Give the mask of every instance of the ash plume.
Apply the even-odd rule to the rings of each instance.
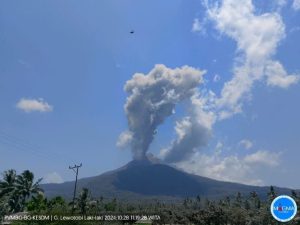
[[[171,69],[161,64],[155,66],[148,74],[136,73],[131,80],[127,81],[124,88],[129,95],[124,107],[128,122],[128,129],[126,138],[127,142],[130,140],[131,149],[134,157],[134,159],[142,159],[146,158],[146,153],[156,133],[157,127],[164,122],[166,118],[173,114],[176,104],[186,99],[190,99],[197,92],[197,88],[203,81],[203,76],[206,72],[188,66],[184,66],[180,68]],[[122,137],[124,140],[124,133]],[[130,139],[128,136],[130,133]]]
[[[208,99],[204,97],[200,98],[199,95],[193,95],[190,100],[189,116],[184,117],[184,118],[176,122],[175,130],[177,135],[176,139],[172,141],[171,145],[167,148],[161,150],[160,155],[166,163],[176,163],[190,158],[198,149],[207,145],[212,135],[212,127],[215,122],[216,118],[215,113],[210,110],[206,110],[206,106],[210,104],[206,102]]]

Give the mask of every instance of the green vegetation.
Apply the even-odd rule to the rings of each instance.
[[[267,194],[267,200],[261,200],[256,192],[252,192],[247,196],[243,196],[238,192],[234,198],[227,197],[223,199],[215,200],[204,199],[199,196],[192,198],[187,198],[182,201],[169,202],[165,202],[157,200],[149,201],[131,202],[119,201],[116,199],[104,199],[103,197],[96,199],[92,199],[92,194],[88,189],[84,188],[80,191],[74,202],[68,202],[59,196],[51,199],[46,198],[39,186],[41,179],[34,183],[34,175],[29,171],[25,171],[18,176],[14,170],[4,172],[2,181],[0,179],[0,216],[23,211],[36,215],[117,215],[160,215],[160,220],[151,222],[154,224],[188,224],[211,225],[273,225],[280,224],[273,219],[270,213],[270,205],[272,201],[276,196],[276,191],[272,186]],[[22,225],[29,224],[33,225],[44,224],[107,224],[107,222],[63,221],[49,222],[35,222],[15,222],[14,225]],[[292,190],[291,196],[296,200],[299,206],[300,201],[300,194]],[[131,224],[137,221],[114,221],[109,224]],[[300,224],[300,220],[294,220],[285,224],[294,225]],[[298,218],[300,216],[298,211]]]
[[[31,197],[42,192],[42,189],[39,188],[40,179],[36,182],[34,182],[34,174],[28,170],[25,171],[19,175],[17,175],[15,170],[11,169],[3,173],[3,178],[0,182],[0,213],[8,212],[11,213],[23,211],[25,209],[26,203]]]

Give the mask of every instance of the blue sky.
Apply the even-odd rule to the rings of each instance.
[[[121,166],[131,160],[132,155],[129,149],[120,149],[115,146],[120,134],[127,129],[127,120],[124,110],[127,94],[123,89],[126,82],[136,73],[148,74],[157,64],[162,64],[171,70],[186,65],[206,72],[200,90],[214,92],[217,99],[212,112],[215,120],[210,127],[212,134],[206,145],[198,149],[191,158],[175,164],[187,171],[217,179],[262,185],[276,185],[300,188],[300,180],[296,179],[299,169],[300,107],[299,103],[300,93],[297,78],[300,73],[300,4],[297,8],[297,1],[243,1],[249,6],[241,16],[250,22],[265,18],[266,28],[253,30],[243,24],[235,24],[233,18],[224,17],[226,10],[233,12],[240,5],[232,6],[235,0],[223,0],[216,6],[213,1],[206,4],[201,0],[182,1],[177,0],[159,1],[118,1],[114,0],[96,1],[7,1],[0,3],[0,162],[0,172],[14,167],[18,171],[30,169],[39,177],[44,177],[46,181],[63,181],[73,179],[74,174],[68,169],[69,165],[82,162],[80,177],[92,176]],[[246,67],[248,62],[257,65],[253,58],[257,57],[256,52],[250,52],[253,39],[245,40],[256,30],[258,37],[269,37],[257,49],[262,50],[266,43],[274,41],[274,48],[262,56],[263,73],[253,74],[258,77],[236,102],[225,99],[224,88],[235,76],[235,70]],[[161,149],[165,148],[176,136],[174,129],[177,120],[185,115],[185,105],[178,105],[175,114],[158,127],[158,132],[149,150],[159,158]],[[274,77],[271,68],[279,70],[278,63],[284,68],[284,78]],[[266,30],[274,35],[264,36]],[[244,87],[238,84],[231,89]],[[133,29],[135,34],[128,33]],[[282,27],[282,32],[276,32]],[[223,111],[227,116],[223,118]]]

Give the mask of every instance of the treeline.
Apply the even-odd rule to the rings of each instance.
[[[151,201],[131,202],[120,201],[117,199],[93,198],[89,190],[84,188],[80,191],[74,202],[66,201],[63,197],[59,196],[49,199],[44,196],[43,191],[39,186],[41,179],[35,182],[33,173],[27,170],[18,175],[14,170],[4,171],[0,184],[0,216],[26,211],[33,214],[54,215],[91,215],[116,214],[120,215],[124,214],[159,215],[161,219],[157,221],[153,221],[152,224],[188,224],[211,225],[270,225],[283,224],[278,222],[271,216],[270,209],[271,202],[278,195],[272,186],[267,194],[267,200],[261,200],[256,192],[252,192],[247,196],[243,196],[239,193],[234,197],[227,197],[223,199],[213,201],[199,196],[192,198],[187,198],[180,202],[167,203],[156,200]],[[40,222],[15,222],[14,225],[29,224],[33,225],[44,224],[103,224],[100,222],[78,222],[80,221],[64,222],[50,222],[46,223]],[[292,221],[284,224],[295,225],[300,225],[300,216],[298,211],[297,218]],[[300,202],[300,194],[292,190],[291,196],[297,201],[298,207]],[[137,221],[121,221],[119,222],[113,222],[113,224],[131,224]]]

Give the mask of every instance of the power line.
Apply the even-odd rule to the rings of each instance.
[[[61,159],[71,158],[65,154],[61,152],[60,153],[48,150],[47,151],[41,147],[34,144],[32,144],[25,140],[15,136],[7,133],[2,130],[0,130],[0,144],[7,146],[13,150],[16,150],[25,152],[30,153],[36,156],[53,160],[53,159],[57,160],[58,159],[63,160]]]
[[[47,158],[53,160],[54,158],[54,157],[48,154],[43,153],[35,151],[19,144],[20,143],[12,142],[10,141],[1,137],[0,138],[0,144],[6,146],[10,149],[24,152],[25,153],[30,153],[36,156],[43,158]]]
[[[34,153],[36,153],[49,156],[57,157],[61,157],[64,156],[60,153],[55,152],[51,151],[51,155],[50,156],[49,151],[46,151],[41,147],[35,144],[32,144],[24,139],[22,139],[13,135],[7,133],[2,130],[0,130],[0,141],[1,139],[4,140],[4,138],[6,142],[9,142],[13,144],[14,145],[20,146],[22,148],[26,150],[28,150]]]

